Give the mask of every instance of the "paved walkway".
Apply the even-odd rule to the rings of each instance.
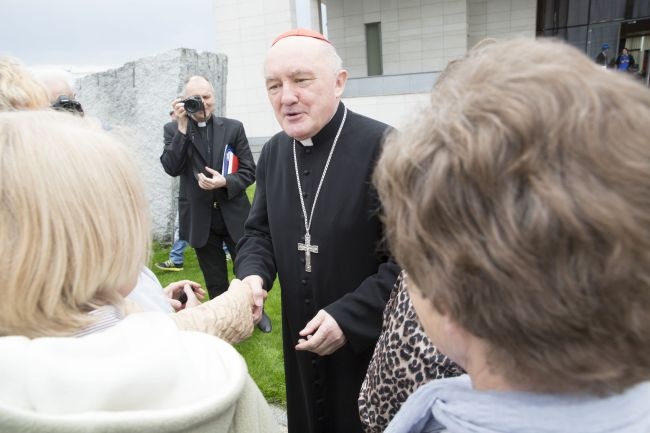
[[[281,432],[287,432],[287,420],[286,409],[280,406],[276,405],[270,404],[270,408],[278,423],[281,427]]]

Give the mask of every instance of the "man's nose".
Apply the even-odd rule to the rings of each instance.
[[[291,84],[284,84],[281,89],[281,103],[285,105],[289,105],[294,103],[298,101],[297,93],[295,87]]]

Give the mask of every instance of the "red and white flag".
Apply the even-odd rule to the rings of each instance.
[[[222,170],[221,174],[223,175],[235,173],[238,169],[239,164],[239,160],[237,156],[234,152],[231,146],[227,144],[224,150],[224,154]]]

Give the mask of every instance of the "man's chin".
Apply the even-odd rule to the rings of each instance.
[[[208,120],[210,116],[209,114],[207,117],[205,116],[201,113],[201,115],[199,115],[193,114],[192,117],[196,122],[204,122]]]
[[[307,130],[303,127],[295,127],[298,125],[290,124],[285,124],[283,129],[290,137],[294,138],[299,141],[310,137],[314,134],[309,134]]]

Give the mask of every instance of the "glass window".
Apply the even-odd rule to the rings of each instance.
[[[580,50],[584,52],[586,50],[588,38],[587,39],[588,30],[588,26],[580,26],[578,27],[564,28],[544,31],[544,36],[549,37],[554,37],[565,41],[574,46]]]
[[[370,23],[365,25],[366,33],[366,42],[367,64],[368,76],[382,75],[383,71],[383,65],[381,45],[381,33],[380,22]]]
[[[635,18],[650,17],[650,1],[646,0],[633,0],[632,12],[630,18]]]
[[[558,28],[568,26],[583,25],[587,24],[589,20],[589,0],[550,0],[538,2],[539,11],[543,11],[545,19],[544,22],[544,29]]]
[[[596,23],[606,21],[616,20],[625,18],[625,13],[627,0],[591,0],[590,23]]]

